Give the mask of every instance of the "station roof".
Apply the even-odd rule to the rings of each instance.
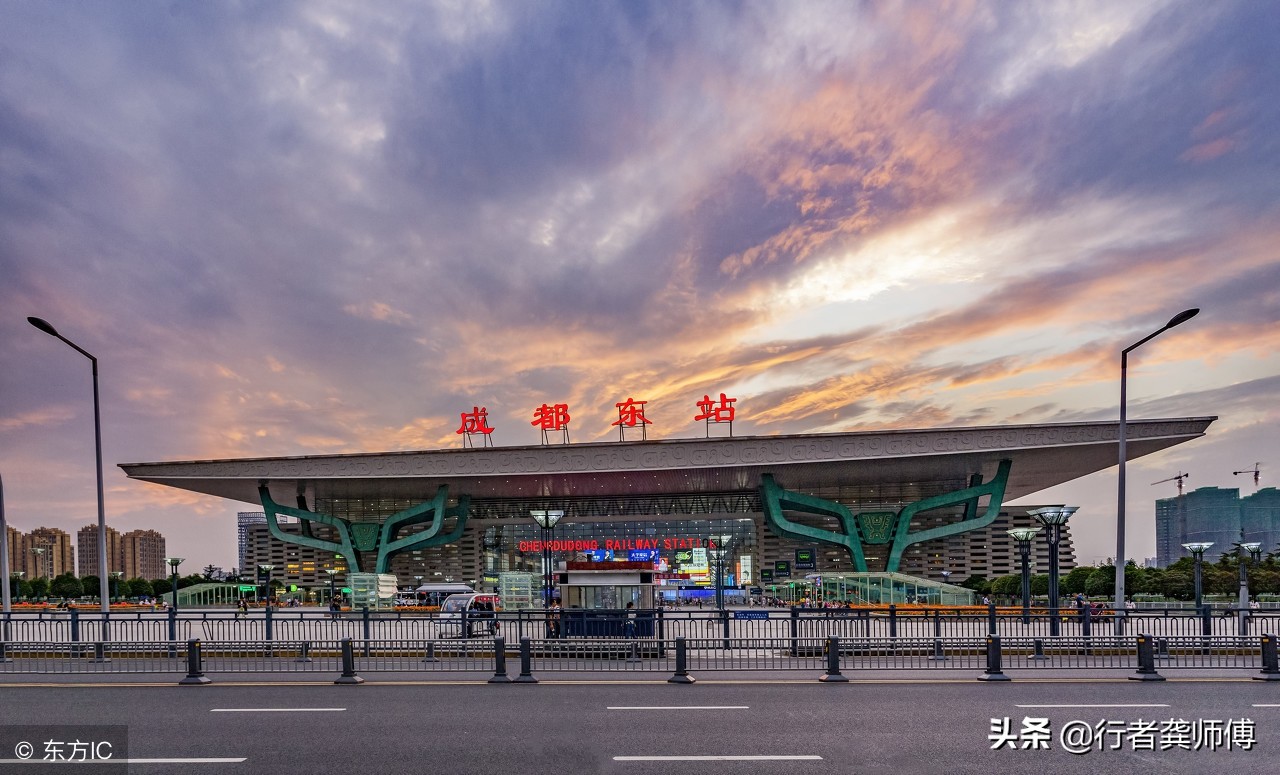
[[[974,472],[990,478],[1003,458],[1013,462],[1004,500],[1010,501],[1118,464],[1118,421],[735,437],[432,450],[311,456],[119,464],[130,478],[259,505],[257,486],[268,481],[274,498],[283,502],[298,491],[320,499],[386,499],[420,501],[433,496],[439,485],[449,485],[450,495],[469,494],[475,503],[508,501],[530,503],[618,497],[659,497],[751,492],[759,488],[761,474],[770,473],[783,488],[843,499],[891,487],[894,499],[914,500],[964,486]],[[1130,460],[1203,436],[1216,417],[1129,420],[1126,451]]]

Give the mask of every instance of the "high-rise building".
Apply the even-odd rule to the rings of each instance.
[[[52,579],[62,574],[75,572],[75,554],[70,535],[59,528],[39,527],[26,535],[26,552],[24,568],[27,579],[43,578]]]
[[[124,534],[121,539],[123,557],[122,568],[127,579],[140,578],[152,580],[168,577],[168,571],[165,563],[166,545],[164,536],[156,530],[135,530]]]
[[[1275,488],[1265,488],[1241,499],[1237,488],[1204,487],[1196,489],[1182,496],[1156,501],[1156,537],[1158,566],[1165,567],[1190,554],[1181,547],[1183,543],[1208,542],[1214,545],[1204,553],[1205,561],[1214,562],[1241,541],[1261,543],[1263,553],[1275,551],[1280,540],[1280,492]]]
[[[82,577],[91,575],[99,576],[101,572],[98,560],[98,525],[92,524],[81,528],[77,533],[77,576]],[[113,528],[106,526],[107,572],[123,570],[123,551],[120,533]]]
[[[1280,490],[1272,487],[1259,490],[1253,494],[1240,499],[1240,519],[1245,541],[1262,543],[1261,549],[1264,554],[1280,550]]]
[[[264,512],[238,512],[237,517],[237,540],[238,552],[237,557],[238,567],[241,573],[251,572],[248,556],[249,548],[249,533],[252,527],[256,525],[266,526],[266,517]]]
[[[11,526],[6,526],[5,550],[8,554],[8,567],[11,574],[25,573],[25,565],[26,543],[25,536],[19,531]]]

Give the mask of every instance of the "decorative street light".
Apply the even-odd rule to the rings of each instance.
[[[1118,488],[1117,511],[1117,536],[1115,562],[1115,602],[1113,615],[1116,623],[1116,635],[1121,634],[1123,629],[1123,617],[1125,613],[1125,579],[1124,574],[1126,562],[1125,547],[1125,526],[1127,414],[1127,363],[1128,353],[1165,331],[1181,324],[1198,314],[1200,308],[1192,308],[1179,313],[1169,320],[1163,327],[1124,349],[1121,354],[1120,420],[1118,434]]]
[[[723,576],[724,564],[727,553],[727,548],[724,543],[717,542],[717,546],[708,550],[715,572],[715,601],[717,610],[724,610],[723,582]]]
[[[324,572],[328,575],[329,581],[330,601],[331,605],[336,598],[335,577],[338,571],[336,569],[328,568]]]
[[[32,554],[36,555],[35,571],[34,578],[41,578],[42,576],[46,576],[43,557],[46,551],[46,547],[35,547],[30,550]]]
[[[1242,553],[1239,559],[1239,608],[1240,632],[1241,636],[1247,636],[1249,612],[1249,591],[1248,568]],[[1262,543],[1258,542],[1240,542],[1239,549],[1243,552],[1247,552],[1255,563],[1260,559]],[[1241,529],[1241,539],[1245,531]]]
[[[263,593],[262,597],[267,601],[266,605],[270,606],[271,596],[270,582],[271,580],[271,573],[274,568],[273,564],[259,564],[258,569],[261,575],[265,577],[263,585]]]
[[[420,596],[421,594],[418,590],[424,577],[420,575],[414,575],[415,582],[414,593],[414,601],[415,605],[420,603]]]
[[[553,599],[554,591],[554,580],[552,568],[550,541],[554,534],[554,528],[557,523],[564,515],[564,510],[530,510],[530,515],[542,530],[543,538],[542,544],[543,580],[543,599],[544,607],[549,607]]]
[[[1021,560],[1021,583],[1023,618],[1024,624],[1029,623],[1030,611],[1030,579],[1029,558],[1031,541],[1040,533],[1041,528],[1031,528],[1016,528],[1006,531],[1017,542]]]
[[[124,575],[123,571],[110,571],[109,575],[112,582],[112,597],[119,599],[119,581]]]
[[[98,363],[96,357],[63,336],[48,321],[35,317],[28,317],[28,322],[39,330],[60,340],[88,358],[91,363],[94,410],[96,468],[97,479],[98,555],[102,568],[106,567],[107,550],[105,516],[100,410],[98,379]],[[107,574],[101,573],[99,577],[101,609],[104,613],[109,613],[110,606]]]
[[[184,560],[184,558],[176,557],[168,557],[165,561],[171,568],[171,581],[172,607],[175,612],[178,608],[178,567]]]
[[[1059,547],[1062,528],[1079,507],[1055,506],[1032,510],[1028,512],[1042,524],[1048,528],[1047,539],[1050,546],[1049,591],[1050,625],[1050,636],[1060,636],[1059,603]]]
[[[1204,553],[1213,546],[1213,542],[1193,542],[1182,544],[1182,547],[1193,555],[1195,563],[1194,568],[1194,581],[1195,609],[1199,614],[1202,604],[1202,563]]]

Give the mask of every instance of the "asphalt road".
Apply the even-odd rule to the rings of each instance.
[[[623,683],[511,685],[443,682],[341,686],[302,683],[239,685],[224,682],[206,687],[100,685],[0,685],[0,724],[56,723],[82,725],[128,724],[129,757],[170,760],[130,765],[129,773],[372,775],[420,774],[667,773],[729,774],[964,773],[1273,773],[1280,748],[1280,685],[1246,681],[1171,681],[1157,685],[1122,681],[1017,682],[995,685],[973,681],[822,684],[812,681],[700,682],[689,687],[635,680]],[[1254,749],[1180,750],[1133,750],[1142,722],[1166,722],[1172,719],[1221,721],[1251,719]],[[1120,742],[1120,750],[1096,750],[1077,756],[1063,750],[1059,734],[1069,721],[1113,723],[1103,745]],[[1020,747],[1025,717],[1049,719],[1048,750],[993,748],[990,736],[1006,716]],[[0,762],[0,773],[60,772],[63,768]],[[198,757],[238,760],[187,764],[171,760]],[[692,760],[696,757],[821,757]],[[0,740],[12,747],[15,731],[4,728]],[[13,751],[0,749],[0,759],[14,759]]]

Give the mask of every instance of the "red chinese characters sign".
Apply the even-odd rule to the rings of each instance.
[[[567,404],[561,404],[549,405],[544,403],[534,411],[534,419],[530,424],[539,428],[544,431],[561,431],[567,428],[570,418]]]
[[[727,397],[725,393],[720,393],[718,403],[706,395],[697,404],[700,411],[694,418],[695,421],[703,420],[716,423],[727,422],[731,423],[734,419],[735,411],[733,404],[738,399]]]
[[[471,413],[461,412],[461,424],[455,433],[460,434],[471,434],[476,433],[489,435],[494,429],[487,424],[487,407],[474,407]]]
[[[642,425],[653,424],[645,417],[644,408],[647,401],[636,401],[629,397],[626,401],[615,404],[618,409],[619,419],[610,425],[617,426],[636,427],[638,423]]]

